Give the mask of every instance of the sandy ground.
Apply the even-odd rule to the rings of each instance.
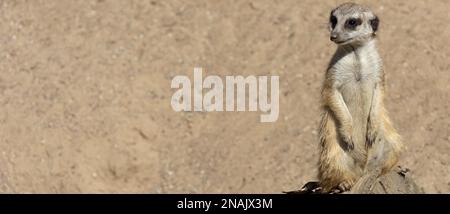
[[[330,10],[342,1],[283,0],[234,1],[228,0],[195,1],[45,0],[28,1],[2,0],[0,4],[0,186],[1,192],[37,193],[277,193],[298,188],[307,181],[315,179],[318,149],[317,128],[320,117],[319,104],[320,88],[326,65],[336,47],[328,40],[327,23]],[[450,1],[443,0],[425,1],[398,0],[384,1],[366,1],[380,16],[379,44],[387,75],[387,107],[408,148],[401,161],[402,165],[410,168],[416,181],[429,193],[450,193],[450,61]],[[206,75],[280,75],[280,117],[276,123],[259,123],[259,113],[240,112],[178,113],[173,111],[169,103],[173,92],[169,85],[175,75],[192,75],[194,66],[204,67]]]

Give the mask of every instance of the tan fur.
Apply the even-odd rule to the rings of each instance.
[[[331,12],[341,21],[349,17],[358,17],[362,19],[363,23],[355,29],[351,30],[345,29],[344,25],[338,22],[335,29],[330,29],[334,33],[343,34],[339,37],[351,39],[344,44],[340,44],[327,70],[322,92],[323,112],[319,130],[320,140],[319,178],[324,191],[328,191],[340,185],[351,187],[358,179],[367,174],[378,176],[389,171],[397,162],[403,146],[399,135],[392,125],[385,109],[383,101],[384,95],[384,73],[382,67],[382,63],[377,51],[375,38],[369,20],[376,16],[366,7],[350,3],[342,5]]]

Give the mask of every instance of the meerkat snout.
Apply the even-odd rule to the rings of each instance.
[[[336,40],[338,35],[336,34],[338,33],[331,33],[330,38],[331,41],[335,41]]]
[[[332,41],[339,45],[356,44],[360,44],[368,41],[374,38],[375,34],[378,29],[379,21],[378,17],[371,11],[368,7],[351,3],[345,3],[335,9],[331,12],[329,21],[330,39]]]

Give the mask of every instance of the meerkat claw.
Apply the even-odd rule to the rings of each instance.
[[[341,183],[337,186],[337,190],[338,188],[341,192],[345,192],[351,190],[352,185],[353,186],[352,182],[346,181]]]
[[[353,150],[354,148],[354,144],[352,140],[351,141],[351,137],[350,139],[343,139],[344,145],[345,143],[345,148],[343,149],[348,150]]]

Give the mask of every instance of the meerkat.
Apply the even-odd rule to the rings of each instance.
[[[368,7],[353,3],[345,3],[332,10],[329,21],[330,40],[337,44],[337,49],[329,64],[325,77],[321,94],[323,111],[319,132],[320,139],[319,182],[325,193],[335,189],[346,192],[362,180],[373,180],[390,170],[397,163],[403,147],[400,136],[393,127],[383,103],[385,83],[382,62],[376,47],[376,35],[379,24],[379,19]]]

